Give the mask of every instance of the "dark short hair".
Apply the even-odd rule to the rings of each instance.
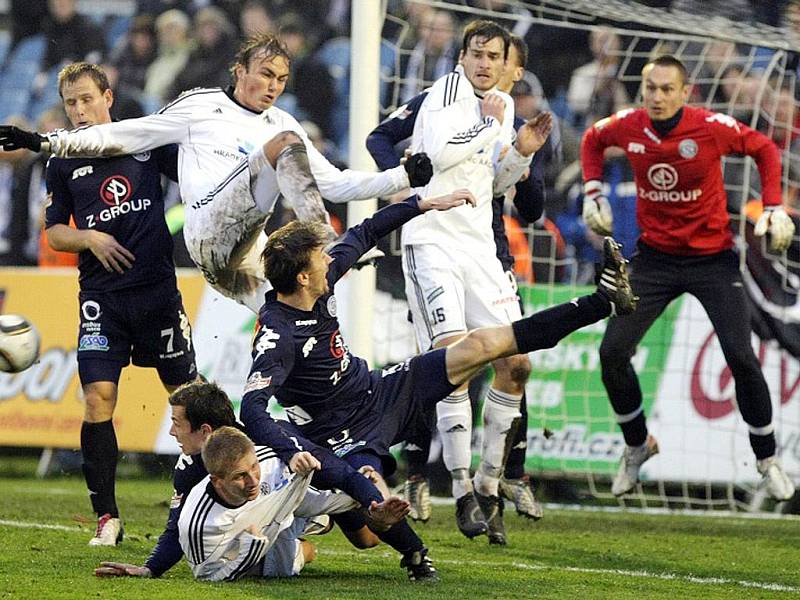
[[[675,67],[679,71],[683,84],[688,83],[688,72],[684,64],[679,59],[672,55],[661,55],[649,61],[643,68],[643,70],[649,66]]]
[[[288,50],[283,42],[275,35],[271,33],[263,32],[254,35],[245,41],[240,47],[229,70],[235,85],[236,77],[235,71],[237,66],[241,65],[247,70],[252,59],[257,56],[266,59],[281,57],[285,58],[288,64],[292,64]]]
[[[98,65],[86,62],[76,62],[67,65],[61,69],[58,75],[58,88],[59,94],[63,99],[63,87],[74,83],[84,76],[90,77],[96,84],[102,93],[110,89],[109,80],[104,70]]]
[[[471,40],[475,38],[484,43],[498,37],[503,41],[504,51],[504,59],[508,59],[508,53],[511,42],[511,35],[508,30],[493,21],[485,20],[476,20],[469,23],[465,28],[463,33],[461,53],[466,54]]]
[[[195,381],[184,385],[175,390],[170,396],[168,401],[171,406],[181,406],[185,408],[186,417],[190,424],[192,431],[197,431],[203,424],[207,424],[214,430],[224,426],[236,426],[236,420],[231,403],[227,395],[215,382]]]
[[[528,46],[522,37],[518,36],[514,34],[511,34],[511,43],[514,47],[517,53],[519,65],[524,69],[527,67],[528,55]]]
[[[326,244],[328,240],[328,231],[324,224],[317,222],[308,222],[292,221],[270,234],[262,254],[262,258],[266,276],[277,293],[290,294],[297,291],[297,275],[309,266],[312,252]]]

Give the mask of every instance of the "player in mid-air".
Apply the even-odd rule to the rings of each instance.
[[[91,545],[114,545],[122,539],[123,530],[115,495],[115,481],[118,447],[112,418],[116,404],[121,370],[130,363],[155,369],[169,393],[197,376],[189,321],[178,292],[173,259],[173,242],[164,219],[161,173],[177,178],[177,147],[169,146],[138,154],[111,158],[50,159],[46,173],[48,200],[45,217],[48,243],[54,250],[79,253],[80,315],[77,360],[85,407],[80,436],[84,473],[92,506],[99,520]],[[96,65],[81,62],[68,65],[59,73],[58,86],[66,114],[74,127],[97,126],[111,122],[110,109],[114,99],[105,72]],[[69,226],[70,218],[74,218],[76,228]]]
[[[313,146],[297,121],[290,115],[273,105],[284,90],[289,74],[290,60],[286,47],[272,34],[261,34],[243,43],[231,68],[234,85],[228,88],[195,89],[186,92],[154,115],[112,123],[41,135],[9,126],[0,126],[0,146],[7,150],[21,148],[50,151],[58,157],[105,156],[143,153],[168,144],[178,144],[180,196],[186,207],[185,237],[188,251],[209,282],[222,292],[256,311],[262,305],[265,279],[258,259],[266,237],[262,229],[280,194],[289,202],[299,219],[329,223],[321,197],[335,203],[386,195],[411,186],[425,185],[430,177],[430,164],[424,156],[414,156],[402,166],[380,174],[336,169]]]
[[[628,285],[625,262],[611,237],[605,241],[605,262],[597,292],[504,326],[487,327],[471,331],[453,345],[419,355],[399,364],[370,372],[365,360],[352,355],[340,331],[333,287],[361,255],[375,245],[378,239],[429,210],[443,210],[476,202],[470,191],[460,190],[447,195],[420,199],[414,196],[401,203],[389,205],[349,231],[327,253],[323,230],[318,224],[293,222],[272,233],[264,252],[264,265],[274,289],[266,296],[252,350],[253,362],[240,414],[250,437],[286,436],[286,432],[267,414],[266,407],[273,395],[286,410],[290,423],[307,439],[329,449],[356,468],[368,465],[385,476],[396,469],[389,447],[404,440],[420,416],[491,361],[502,357],[554,346],[564,335],[613,314],[633,311],[636,303]],[[389,530],[392,539],[380,538],[404,553],[403,563],[413,578],[433,578],[425,547],[404,521]]]
[[[419,112],[428,94],[427,90],[408,101],[374,129],[367,138],[367,147],[380,169],[384,170],[397,166],[400,161],[395,147],[412,137]],[[519,514],[535,519],[541,518],[542,510],[526,480],[522,478],[527,434],[527,416],[524,392],[520,403],[522,416],[514,430],[513,448],[521,446],[523,450],[510,453],[501,485],[515,505]],[[421,424],[419,435],[413,437],[406,446],[408,462],[408,478],[405,485],[406,497],[412,505],[411,518],[424,521],[429,518],[431,509],[425,472],[431,441],[431,433],[426,424]],[[513,203],[522,216],[531,223],[541,218],[544,205],[544,153],[536,151],[530,163],[528,175],[514,185]],[[514,259],[510,252],[503,221],[503,214],[506,195],[495,196],[492,202],[492,226],[496,256],[509,280],[516,286],[516,279],[513,271]],[[507,62],[497,84],[498,90],[509,94],[515,82],[522,78],[527,61],[527,46],[520,36],[511,35]],[[486,515],[489,538],[492,543],[504,544],[506,540],[502,517],[503,503],[496,502],[489,507],[490,514]],[[517,366],[520,380],[526,378],[531,366],[522,359]],[[518,130],[524,123],[523,119],[515,117],[514,127]],[[463,438],[471,438],[470,430],[463,432]],[[467,70],[467,77],[474,77],[474,71]],[[469,403],[459,404],[465,410]],[[472,425],[471,418],[464,423]]]
[[[600,349],[602,378],[627,445],[611,490],[618,497],[635,488],[642,464],[659,451],[655,438],[648,433],[638,378],[630,361],[639,342],[668,304],[683,293],[695,295],[707,312],[735,382],[737,405],[749,429],[749,440],[768,494],[779,501],[791,498],[795,488],[777,458],[770,392],[751,343],[750,315],[730,226],[721,168],[721,156],[733,153],[751,156],[759,167],[764,211],[755,228],[756,235],[770,234],[773,250],[784,251],[792,240],[794,224],[781,205],[781,165],[778,149],[769,138],[728,116],[685,105],[690,91],[685,67],[679,60],[666,54],[649,62],[642,71],[643,108],[624,110],[595,124],[583,137],[580,159],[585,183],[583,217],[587,225],[598,234],[609,235],[612,228],[611,211],[602,191],[603,151],[610,146],[623,147],[633,168],[637,190],[637,220],[642,233],[632,262],[631,287],[641,299],[637,312],[609,320]]]
[[[236,420],[231,402],[223,390],[213,382],[196,381],[183,386],[170,395],[171,423],[170,433],[182,449],[173,474],[173,494],[166,526],[143,566],[117,562],[104,562],[94,572],[98,576],[159,577],[180,561],[184,554],[179,542],[178,521],[189,492],[208,475],[201,454],[202,447],[212,432],[222,427],[241,427]],[[384,528],[397,522],[405,515],[406,505],[396,497],[386,501],[381,498],[382,492],[374,486],[372,473],[366,472],[367,478],[327,451],[303,440],[304,445],[311,446],[311,458],[297,450],[293,443],[288,446],[277,446],[282,449],[278,454],[294,473],[315,464],[312,458],[318,462],[320,469],[315,472],[314,484],[342,490],[358,501],[373,527]],[[268,559],[275,568],[274,576],[287,576],[291,574],[281,567],[287,563],[278,559],[297,555],[302,550],[296,536],[306,529],[298,522],[287,535],[283,535],[279,545],[268,551],[276,557]],[[362,540],[372,535],[365,528],[357,533]],[[379,504],[376,508],[368,511],[373,501]],[[280,442],[287,440],[279,437],[274,439]]]

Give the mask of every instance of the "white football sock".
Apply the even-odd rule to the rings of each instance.
[[[522,395],[514,395],[499,391],[492,387],[488,391],[484,405],[484,431],[480,465],[474,477],[475,488],[482,496],[498,496],[499,479],[502,473],[504,453],[507,435],[514,419],[520,416],[519,408]]]
[[[472,417],[471,408],[467,391],[453,393],[436,405],[437,417],[437,427],[442,443],[444,465],[453,475],[455,471],[464,471],[468,474],[471,462]],[[456,486],[454,477],[454,497],[458,498],[472,489],[462,492],[463,486],[458,487],[461,492],[458,496],[455,495]],[[465,481],[469,481],[468,475]]]

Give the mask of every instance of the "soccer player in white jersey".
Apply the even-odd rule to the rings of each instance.
[[[297,533],[291,529],[295,518],[347,511],[358,504],[344,493],[314,490],[309,484],[316,459],[308,452],[306,470],[300,469],[294,473],[267,446],[256,447],[248,437],[236,428],[224,426],[211,433],[203,447],[202,456],[209,475],[192,489],[183,508],[178,524],[180,544],[195,578],[214,581],[231,581],[246,576],[264,576],[275,572],[275,565],[264,559],[271,546],[288,536],[291,541]],[[300,544],[288,544],[294,555],[277,558],[292,565],[277,571],[283,574],[298,574],[311,554]]]
[[[511,323],[521,317],[515,289],[497,258],[492,226],[492,200],[517,182],[530,164],[532,154],[542,146],[551,128],[551,117],[544,114],[520,127],[514,140],[514,105],[510,96],[496,89],[508,56],[511,34],[492,21],[474,21],[465,28],[457,69],[434,83],[420,108],[414,128],[411,147],[414,152],[424,152],[430,157],[435,173],[421,195],[436,196],[467,187],[477,199],[477,207],[459,207],[438,215],[427,213],[405,225],[402,232],[403,262],[407,293],[420,350],[450,346],[472,328]],[[460,530],[469,538],[487,532],[487,519],[491,543],[503,543],[498,483],[502,470],[505,439],[514,418],[520,416],[519,405],[530,368],[527,356],[518,355],[494,361],[496,376],[484,403],[484,440],[474,486],[470,476],[472,419],[466,383],[437,405],[437,427],[442,438],[444,463],[452,475],[453,495],[457,499],[456,519]]]
[[[185,238],[190,255],[213,286],[257,312],[267,288],[259,259],[266,237],[262,229],[280,194],[284,196],[301,220],[328,221],[322,197],[336,203],[385,195],[427,183],[431,170],[423,157],[415,157],[404,166],[379,174],[336,169],[316,150],[295,118],[273,105],[284,90],[289,74],[290,58],[284,45],[272,34],[262,34],[244,42],[231,68],[234,85],[226,90],[219,88],[189,90],[154,115],[70,131],[59,130],[42,135],[9,126],[0,126],[0,144],[4,148],[25,148],[48,151],[59,157],[137,155],[174,142],[179,146],[179,190],[186,209]],[[118,210],[130,209],[121,198]]]

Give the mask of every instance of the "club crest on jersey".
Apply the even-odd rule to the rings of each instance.
[[[125,176],[119,175],[115,175],[105,179],[100,187],[100,197],[103,202],[111,206],[118,206],[129,199],[131,194],[131,186],[130,182]]]
[[[681,157],[688,159],[693,158],[697,155],[698,151],[698,146],[696,142],[692,139],[685,139],[680,142],[678,147],[678,151]]]
[[[271,384],[272,376],[263,377],[260,371],[256,371],[251,374],[246,383],[243,394],[263,389],[267,387]]]
[[[337,317],[337,303],[335,295],[331,295],[328,299],[326,305],[327,310],[328,314],[332,317]]]
[[[146,151],[135,154],[132,155],[134,159],[140,162],[146,162],[150,159],[151,155],[151,151]]]

